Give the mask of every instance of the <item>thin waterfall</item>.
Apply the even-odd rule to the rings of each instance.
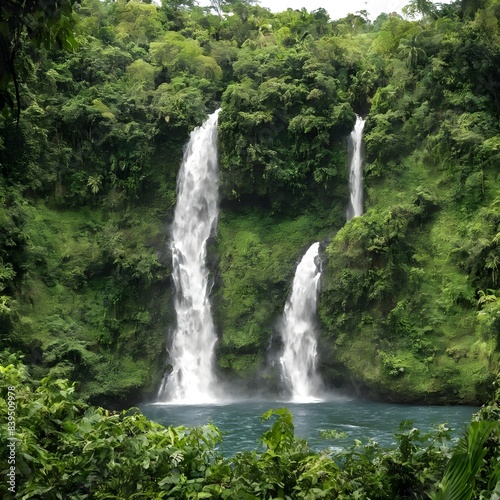
[[[173,275],[176,293],[175,304],[177,324],[169,354],[173,369],[164,379],[158,395],[161,401],[185,404],[209,403],[216,400],[216,378],[214,372],[214,350],[217,338],[215,332],[209,299],[210,287],[209,273],[205,263],[207,241],[216,226],[218,215],[218,193],[217,124],[219,109],[212,114],[203,125],[192,132],[185,150],[177,182],[177,200],[171,232],[171,244]]]
[[[292,401],[313,401],[321,386],[321,381],[317,371],[316,311],[321,269],[319,254],[319,241],[309,248],[297,267],[293,283],[291,296],[286,303],[282,320],[281,330],[284,346],[283,354],[280,360],[285,381],[292,395]]]
[[[363,173],[362,169],[363,165],[362,137],[365,120],[357,115],[355,126],[349,137],[350,169],[349,181],[350,197],[349,205],[346,216],[347,220],[351,220],[352,218],[363,214]]]

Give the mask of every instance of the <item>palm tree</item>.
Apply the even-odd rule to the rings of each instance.
[[[399,55],[406,59],[407,66],[410,70],[414,70],[422,59],[427,56],[426,52],[419,46],[420,41],[419,38],[420,33],[412,35],[409,39],[401,39],[400,46],[400,50]]]
[[[499,433],[500,422],[496,421],[483,420],[471,422],[470,426],[465,437],[461,439],[457,446],[457,450],[453,455],[450,460],[445,471],[443,479],[439,485],[439,490],[431,496],[432,500],[471,500],[476,492],[475,487],[476,478],[484,464],[484,460],[487,453],[488,449],[485,445],[490,436],[494,432]],[[492,490],[496,485],[492,485]]]
[[[101,174],[96,176],[89,176],[87,183],[87,185],[90,189],[93,194],[97,194],[99,192],[102,185],[102,178]]]
[[[490,251],[485,261],[485,268],[491,270],[492,274],[492,277],[493,285],[496,285],[498,276],[497,275],[498,267],[500,263],[500,259],[495,248],[495,250]]]

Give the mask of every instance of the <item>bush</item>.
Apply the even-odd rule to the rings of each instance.
[[[211,424],[196,428],[168,427],[148,421],[136,408],[117,413],[87,405],[76,397],[73,385],[66,380],[45,378],[38,382],[30,380],[27,370],[14,356],[2,352],[0,409],[6,416],[10,410],[15,412],[15,429],[11,434],[7,426],[1,427],[0,444],[5,450],[15,436],[16,493],[18,498],[71,499],[165,498],[258,499],[280,498],[299,499],[333,498],[424,499],[490,498],[499,489],[500,455],[499,390],[495,399],[475,416],[465,436],[453,448],[449,447],[450,432],[443,424],[430,434],[422,434],[408,421],[402,423],[396,436],[397,446],[393,449],[386,449],[371,441],[364,445],[359,441],[349,448],[329,453],[311,451],[306,442],[295,437],[292,416],[286,408],[270,410],[262,416],[263,420],[276,419],[262,437],[263,452],[245,452],[226,459],[219,455],[216,448],[221,439],[221,433]],[[5,499],[10,494],[8,482],[1,481],[0,492]],[[9,471],[5,454],[1,465],[2,473]],[[336,439],[338,432],[324,432],[326,438]]]

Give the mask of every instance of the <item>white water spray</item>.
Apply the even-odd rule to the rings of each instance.
[[[317,242],[310,247],[297,267],[293,283],[292,293],[285,306],[281,328],[281,332],[284,344],[284,351],[281,358],[282,372],[286,382],[292,394],[292,400],[296,402],[316,401],[315,395],[320,391],[321,383],[316,364],[317,356],[316,323],[316,310],[321,270],[319,259],[319,243]]]
[[[177,323],[170,354],[173,369],[171,373],[165,376],[158,396],[160,400],[183,404],[211,403],[217,399],[215,392],[216,380],[214,373],[214,348],[217,340],[211,312],[209,274],[205,264],[207,241],[216,225],[218,213],[217,118],[220,110],[216,110],[203,125],[192,132],[185,151],[177,182],[177,201],[171,233],[171,245],[174,283],[176,291],[175,304]]]
[[[355,126],[349,137],[350,169],[349,183],[350,195],[350,202],[346,217],[348,220],[363,214],[363,173],[362,169],[363,165],[362,142],[362,137],[365,120],[358,115]]]

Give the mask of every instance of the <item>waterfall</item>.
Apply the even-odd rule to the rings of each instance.
[[[297,267],[293,283],[292,292],[285,306],[281,327],[281,332],[284,344],[284,351],[281,358],[282,372],[286,382],[292,394],[292,399],[297,402],[311,401],[321,385],[321,381],[316,370],[317,347],[315,323],[316,309],[321,269],[319,259],[319,243],[317,242],[309,248]]]
[[[355,126],[349,137],[350,169],[349,181],[350,197],[349,206],[346,217],[348,221],[354,217],[362,215],[363,211],[363,195],[362,164],[363,160],[362,151],[362,136],[365,120],[357,115]]]
[[[175,304],[177,323],[170,352],[170,357],[173,368],[171,373],[165,376],[158,397],[164,401],[187,404],[209,403],[217,399],[215,394],[216,378],[214,372],[214,348],[217,340],[214,327],[209,298],[210,289],[209,274],[205,264],[207,240],[216,226],[218,210],[217,118],[220,110],[216,110],[203,125],[192,132],[185,150],[177,182],[177,201],[171,233],[171,244],[173,275],[176,293]]]

